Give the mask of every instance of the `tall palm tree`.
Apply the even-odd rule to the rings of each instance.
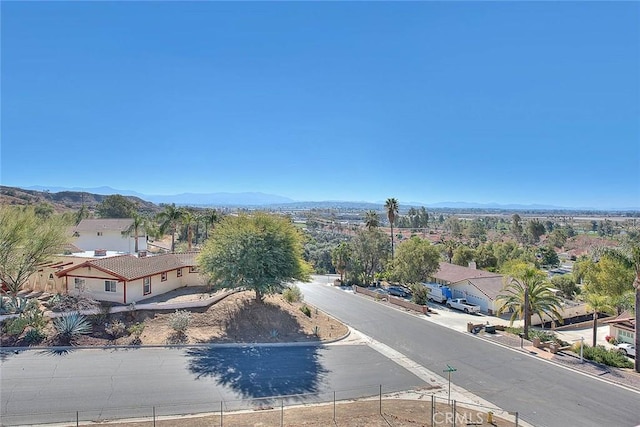
[[[532,265],[519,265],[518,268],[514,268],[509,276],[507,276],[507,285],[496,299],[505,303],[498,309],[497,315],[499,315],[508,310],[513,311],[510,320],[512,325],[516,318],[524,319],[523,333],[525,339],[529,340],[529,331],[531,324],[531,318],[533,314],[537,314],[543,323],[543,316],[547,314],[559,321],[563,320],[560,313],[561,305],[560,299],[552,292],[544,274]]]
[[[170,231],[172,240],[171,247],[171,252],[174,253],[175,251],[175,236],[177,229],[178,224],[182,221],[182,217],[184,212],[181,208],[176,208],[175,204],[165,206],[163,211],[158,214],[157,217],[160,222],[160,232],[164,234],[168,231]]]
[[[398,215],[399,211],[399,205],[397,199],[393,198],[388,198],[385,203],[385,211],[386,209],[388,219],[390,223],[391,231],[391,250],[392,260],[394,257],[394,236],[393,229],[394,223]]]
[[[587,305],[593,312],[593,324],[592,345],[594,348],[597,344],[597,337],[598,317],[599,313],[605,312],[610,313],[615,311],[615,309],[612,305],[610,298],[608,296],[595,293],[587,293],[584,297],[585,301]]]
[[[217,210],[213,209],[208,211],[204,214],[205,230],[205,239],[208,239],[208,230],[209,226],[212,226],[220,220],[220,216]]]
[[[634,313],[635,333],[634,344],[636,349],[640,348],[640,334],[637,332],[640,327],[640,245],[636,242],[631,242],[624,247],[619,249],[613,249],[605,248],[600,251],[608,254],[608,255],[616,257],[634,268],[635,272],[635,277],[633,282],[633,286],[635,295],[634,308]],[[634,363],[635,371],[640,373],[640,358],[636,357]]]
[[[375,228],[379,227],[380,220],[377,212],[373,210],[368,210],[365,214],[365,225],[367,229],[371,230]]]
[[[192,224],[195,220],[195,216],[193,212],[185,209],[181,217],[181,221],[183,225],[186,225],[187,229],[187,239],[188,251],[191,252],[192,248],[193,233]]]
[[[134,211],[130,218],[134,221],[132,223],[126,230],[122,231],[122,236],[129,236],[133,234],[135,243],[134,252],[137,253],[139,252],[139,239],[140,231],[146,228],[147,222],[147,218],[141,215]]]

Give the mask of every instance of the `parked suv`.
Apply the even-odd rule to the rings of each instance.
[[[391,286],[387,288],[389,295],[392,295],[402,297],[407,297],[411,295],[412,294],[403,288],[398,286]]]

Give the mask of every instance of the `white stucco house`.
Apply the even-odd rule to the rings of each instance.
[[[127,232],[135,221],[132,219],[83,219],[78,225],[72,228],[72,234],[74,239],[72,244],[84,251],[105,250],[126,253],[136,253],[136,240],[135,231]],[[147,250],[147,235],[145,229],[139,228],[137,239],[139,252]]]
[[[167,254],[139,257],[130,254],[90,259],[57,272],[56,276],[62,279],[65,291],[70,294],[76,294],[83,292],[97,300],[126,304],[136,302],[186,286],[196,286],[205,284],[203,276],[198,272],[195,259],[196,253]]]
[[[448,286],[452,292],[453,298],[465,298],[471,303],[479,305],[483,313],[491,314],[495,314],[501,304],[496,302],[496,297],[502,290],[504,286],[504,276],[499,274],[477,269],[473,265],[470,267],[465,267],[443,262],[440,262],[438,271],[433,274],[430,280],[436,283]]]

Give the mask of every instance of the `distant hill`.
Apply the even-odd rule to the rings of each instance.
[[[58,192],[42,191],[12,187],[0,186],[0,202],[4,205],[36,205],[42,203],[47,203],[53,206],[55,212],[62,212],[81,209],[83,203],[88,209],[92,210],[109,195],[97,194],[81,191],[62,191]],[[151,213],[159,212],[161,208],[155,204],[138,197],[124,195],[130,200],[136,203],[141,211]]]

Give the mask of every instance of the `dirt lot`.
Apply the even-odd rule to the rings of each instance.
[[[176,310],[140,310],[120,313],[89,316],[92,323],[92,333],[77,338],[73,344],[80,346],[101,346],[139,344],[147,345],[249,342],[277,343],[286,342],[327,341],[344,336],[348,331],[347,327],[331,317],[309,305],[309,317],[300,309],[307,304],[303,302],[288,303],[281,295],[267,296],[263,302],[256,302],[252,291],[246,291],[232,294],[209,307],[189,309],[191,321],[185,335],[176,334],[169,324],[169,318]],[[124,331],[121,336],[115,337],[107,332],[108,326],[120,321],[126,328],[139,323],[145,326],[139,341],[134,341],[134,336]],[[23,336],[12,336],[3,332],[1,343],[3,347],[27,345]],[[50,321],[45,330],[47,337],[40,345],[53,345],[57,344],[53,327]],[[189,299],[199,300],[211,295],[197,292],[201,289],[193,289],[193,294],[181,296],[179,300],[183,302]]]
[[[249,412],[226,414],[221,418],[219,413],[204,416],[184,417],[177,419],[157,419],[154,425],[153,420],[139,422],[123,422],[116,425],[128,427],[170,426],[191,427],[217,426],[234,427],[300,426],[315,427],[323,427],[332,425],[338,427],[424,427],[439,426],[446,427],[453,426],[454,417],[452,407],[445,404],[437,404],[432,424],[431,419],[431,402],[428,397],[422,400],[392,399],[382,400],[382,406],[379,399],[343,402],[336,403],[334,411],[334,404],[293,407],[282,409],[278,408]],[[456,425],[493,426],[508,427],[515,426],[514,422],[493,416],[493,423],[489,423],[487,413],[479,412],[474,409],[456,407]]]

